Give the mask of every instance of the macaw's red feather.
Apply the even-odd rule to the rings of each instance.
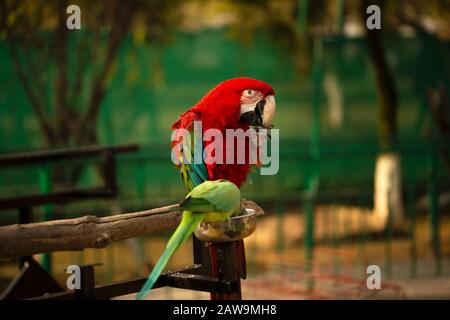
[[[263,82],[252,78],[234,78],[223,82],[219,84],[210,91],[195,105],[186,112],[180,116],[178,120],[172,125],[172,129],[186,129],[192,132],[194,121],[201,120],[202,124],[202,133],[209,129],[217,129],[222,133],[224,150],[222,164],[218,163],[206,163],[209,180],[226,179],[235,183],[239,188],[246,179],[250,169],[248,148],[238,149],[238,144],[234,142],[234,150],[227,150],[226,145],[226,129],[241,129],[245,131],[250,127],[247,124],[240,122],[240,108],[242,91],[250,89],[260,91],[264,97],[268,95],[274,95],[274,91],[270,86]],[[237,164],[237,156],[240,152],[245,154],[245,164]],[[234,152],[234,164],[225,164],[229,152]],[[213,141],[204,141],[205,148]],[[216,154],[207,154],[206,157],[210,157]],[[171,144],[174,146],[178,141],[175,141]]]

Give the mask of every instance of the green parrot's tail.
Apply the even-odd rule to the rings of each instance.
[[[166,246],[165,250],[159,259],[156,265],[153,269],[150,275],[142,288],[139,292],[137,296],[137,300],[143,300],[148,294],[152,288],[170,259],[173,254],[187,239],[193,232],[197,226],[204,218],[204,214],[193,213],[190,211],[184,211],[181,222],[171,237],[169,241]]]

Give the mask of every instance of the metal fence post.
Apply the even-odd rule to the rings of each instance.
[[[307,194],[305,205],[305,232],[306,258],[309,264],[313,257],[314,227],[314,204],[320,177],[320,111],[322,82],[322,66],[323,48],[322,39],[314,38],[313,59],[313,67],[312,74],[314,87],[313,92],[313,106],[311,132],[311,143],[310,152],[312,164],[312,172],[309,174],[306,188]]]
[[[52,185],[52,168],[50,164],[44,164],[39,170],[39,186],[40,192],[44,193],[48,193],[52,191],[53,186]],[[44,253],[42,256],[41,264],[44,270],[51,274],[52,270],[52,258],[51,253]],[[54,206],[51,204],[46,204],[42,206],[44,211],[44,221],[50,221],[54,216]]]
[[[440,249],[439,218],[438,195],[439,194],[437,177],[438,163],[437,147],[434,143],[430,158],[430,164],[429,187],[429,208],[431,225],[431,241],[436,264],[435,271],[436,275],[439,275],[441,272],[441,254]]]
[[[417,254],[416,231],[416,211],[415,204],[416,206],[415,197],[415,186],[416,180],[415,173],[412,163],[408,167],[408,171],[410,174],[410,182],[407,188],[407,213],[409,220],[409,238],[411,246],[410,249],[411,273],[411,277],[417,277]]]

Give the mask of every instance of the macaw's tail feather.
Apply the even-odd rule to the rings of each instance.
[[[195,214],[190,211],[184,211],[181,222],[171,237],[169,241],[166,246],[165,250],[161,256],[158,261],[144,285],[137,295],[137,300],[143,300],[148,294],[153,287],[171,257],[174,253],[188,238],[194,231],[197,226],[204,218],[204,214]]]

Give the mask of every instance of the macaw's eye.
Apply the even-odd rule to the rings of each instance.
[[[250,89],[246,89],[248,90],[244,90],[243,95],[245,97],[249,98],[254,96],[255,95],[255,91]]]

